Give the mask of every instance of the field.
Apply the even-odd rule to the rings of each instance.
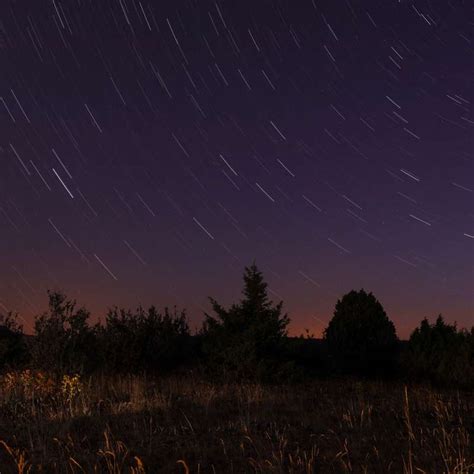
[[[474,470],[473,434],[474,420],[474,393],[438,391],[427,387],[355,380],[316,380],[303,384],[286,386],[210,383],[193,376],[165,378],[149,378],[134,376],[95,377],[90,379],[67,377],[56,380],[43,373],[25,372],[2,375],[0,386],[0,473],[102,473],[348,473],[468,473]]]

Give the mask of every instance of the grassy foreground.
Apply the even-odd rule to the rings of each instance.
[[[472,440],[474,425],[474,393],[438,391],[424,387],[407,387],[397,384],[350,380],[316,380],[310,383],[290,386],[264,386],[252,384],[212,384],[195,377],[151,378],[132,376],[96,377],[89,379],[66,377],[58,381],[42,373],[27,371],[0,376],[0,473],[9,473],[226,473],[463,473],[474,472],[474,450]]]

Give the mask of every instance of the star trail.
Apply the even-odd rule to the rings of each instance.
[[[18,311],[28,332],[36,315],[46,308],[46,289],[60,289],[102,318],[110,305],[174,305],[187,308],[192,322],[198,327],[211,295],[229,303],[239,298],[243,267],[255,260],[266,276],[273,297],[284,300],[295,334],[307,327],[319,335],[329,320],[336,300],[352,288],[375,292],[403,338],[423,318],[441,314],[464,327],[473,321],[474,298],[473,63],[472,13],[468,1],[325,1],[86,0],[4,0],[0,12],[0,311]]]

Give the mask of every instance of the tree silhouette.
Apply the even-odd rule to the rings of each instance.
[[[203,350],[212,366],[218,369],[223,373],[229,373],[237,377],[266,379],[271,378],[281,367],[283,346],[287,333],[287,327],[290,321],[287,315],[282,313],[283,301],[275,305],[269,300],[267,293],[267,284],[264,280],[262,274],[254,263],[251,267],[245,267],[244,278],[243,298],[239,304],[233,304],[229,309],[225,309],[214,299],[210,297],[215,316],[206,314],[202,332],[203,340]]]
[[[403,364],[408,374],[419,379],[426,379],[434,383],[446,385],[451,384],[474,388],[474,326],[470,331],[457,329],[456,324],[451,325],[445,322],[440,314],[432,326],[426,318],[421,321],[420,326],[413,331],[410,337],[407,350],[403,358]]]
[[[358,292],[353,290],[345,295],[336,303],[334,315],[324,333],[335,368],[345,372],[354,372],[364,374],[380,374],[393,369],[397,347],[397,339],[394,326],[387,316],[382,306],[372,293],[367,293],[362,289]]]

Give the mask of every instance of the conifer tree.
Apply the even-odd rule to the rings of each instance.
[[[282,313],[283,301],[275,305],[268,299],[267,286],[262,274],[254,263],[251,267],[246,267],[243,277],[244,282],[243,297],[239,304],[234,304],[227,310],[214,299],[210,298],[215,316],[206,314],[202,335],[204,340],[203,349],[213,367],[238,377],[251,378],[271,378],[280,365],[284,343],[287,335],[287,327],[289,323],[288,315]]]

